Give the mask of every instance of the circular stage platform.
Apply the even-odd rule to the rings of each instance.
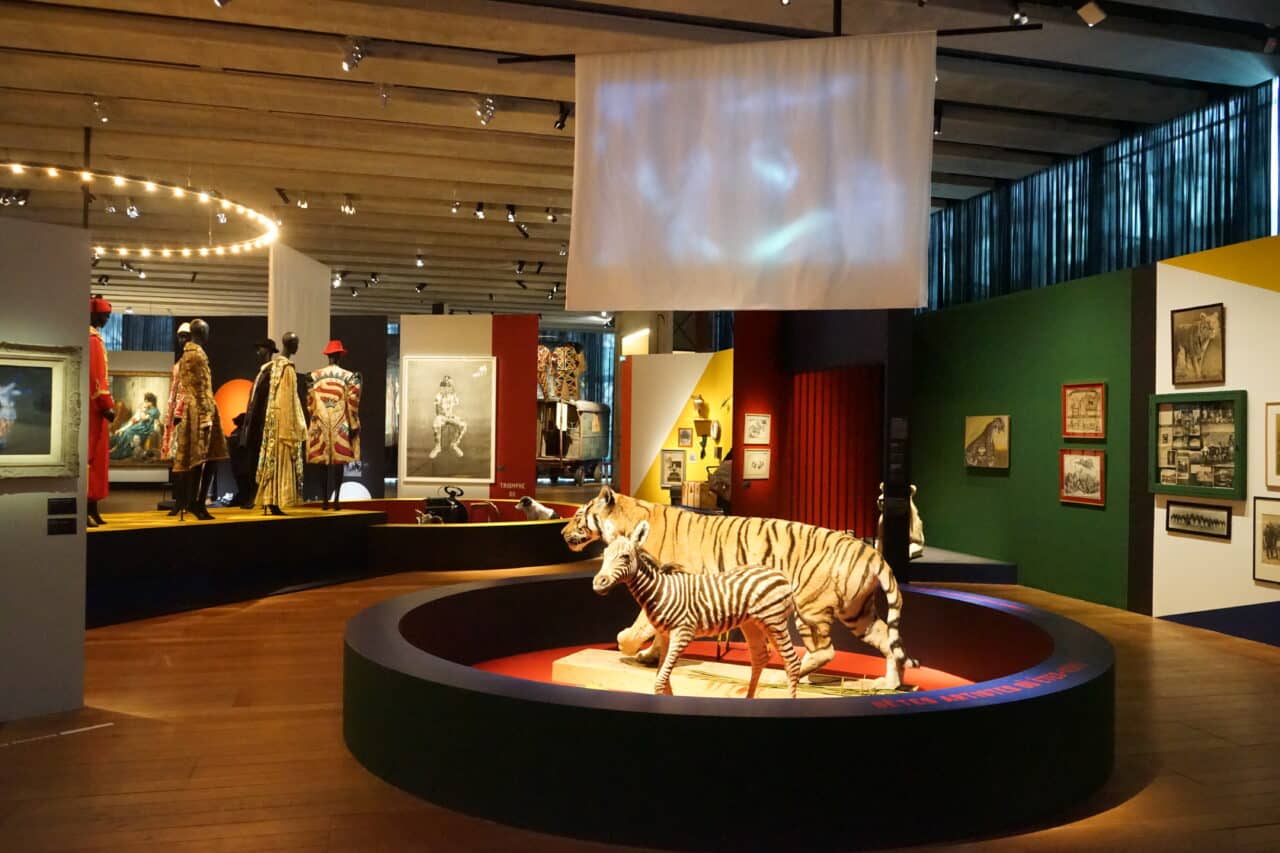
[[[1079,623],[1027,606],[952,590],[907,589],[903,628],[908,651],[924,665],[972,684],[891,695],[797,700],[667,697],[569,687],[484,671],[475,665],[543,650],[600,643],[631,622],[637,609],[628,595],[595,596],[586,574],[451,586],[393,599],[359,613],[347,626],[344,671],[344,735],[350,751],[373,773],[406,790],[458,811],[556,834],[635,844],[744,849],[845,848],[904,843],[988,832],[1049,817],[1097,789],[1111,773],[1114,745],[1114,657],[1108,642]],[[842,651],[868,651],[838,626],[833,636]]]

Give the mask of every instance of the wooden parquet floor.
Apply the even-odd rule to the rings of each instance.
[[[126,851],[591,851],[610,847],[540,835],[460,815],[417,800],[370,775],[345,751],[340,734],[342,628],[349,616],[374,602],[436,583],[474,579],[474,575],[404,574],[89,631],[86,708],[79,712],[0,726],[0,852],[71,850]],[[1052,825],[951,845],[952,849],[1014,851],[1103,850],[1280,851],[1280,650],[1021,587],[966,587],[1054,610],[1096,628],[1110,639],[1118,652],[1118,766],[1102,792]],[[857,826],[840,824],[852,805],[827,803],[816,790],[814,815],[856,843]],[[830,772],[848,772],[857,744],[831,744]]]

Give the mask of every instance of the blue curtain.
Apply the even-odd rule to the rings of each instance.
[[[931,217],[929,268],[929,308],[935,309],[1139,265],[1269,235],[1270,231],[1270,185],[1272,126],[1272,82],[1268,82],[1205,108],[1142,131],[940,211]]]
[[[174,350],[176,325],[173,317],[113,313],[102,330],[105,346],[110,351],[141,351],[170,352]]]

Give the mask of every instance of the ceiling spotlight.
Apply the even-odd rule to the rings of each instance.
[[[95,96],[91,96],[91,102],[92,108],[99,123],[105,124],[109,122],[109,117],[107,113],[106,107],[102,100]]]
[[[1026,25],[1029,21],[1029,17],[1021,10],[1020,5],[1016,0],[1012,0],[1011,5],[1010,24],[1016,26]]]
[[[388,104],[390,96],[390,88],[387,84],[383,83],[378,86],[378,92],[382,108],[386,108]]]
[[[456,200],[451,203],[451,213],[456,214],[460,211],[460,202]]]
[[[306,193],[301,193],[296,201],[296,206],[300,209],[309,209],[309,201]]]
[[[556,292],[554,289],[548,293],[546,299],[549,301],[555,300],[554,299]]]
[[[561,102],[558,105],[558,114],[553,126],[555,130],[564,130],[572,107],[568,104]]]
[[[427,288],[427,283],[423,282],[419,282],[414,288],[416,293],[420,294]]]
[[[97,276],[97,283],[100,285],[105,285],[109,284],[110,280],[110,276],[105,274]]]
[[[275,191],[281,199],[286,206],[291,203],[290,198],[284,189],[276,186]]]
[[[350,287],[350,293],[353,298],[358,298],[359,294],[359,290],[355,287]]]
[[[493,300],[494,302],[494,294],[489,292],[488,296],[488,300],[492,302]]]
[[[601,311],[599,315],[603,318],[607,318],[608,316],[607,312],[605,311]]]
[[[523,275],[525,270],[525,261],[521,260],[517,260],[515,267],[515,271],[517,275]]]
[[[104,209],[105,213],[113,215],[117,213],[117,207],[112,199],[108,198],[105,204]]]
[[[137,271],[137,275],[140,280],[145,280],[147,277],[146,272],[140,269]]]
[[[126,179],[122,176],[117,175],[113,177],[113,184],[118,187],[123,187],[126,183]]]
[[[417,254],[415,259],[415,263],[416,267],[421,268],[425,267],[425,261],[423,255]]]
[[[195,283],[199,273],[197,272],[192,272],[190,278],[190,283]],[[184,253],[188,251],[189,250],[184,250]]]
[[[548,207],[545,211],[546,219],[548,223],[555,223],[558,221],[555,213]]]
[[[562,242],[559,248],[558,254],[562,257],[566,256],[568,251],[567,244],[566,242]]]
[[[482,220],[485,218],[484,202],[477,202],[474,213],[475,217]]]
[[[515,223],[515,226],[523,238],[529,239],[530,235],[527,225],[523,223]]]
[[[220,211],[216,213],[216,218],[219,224],[226,224],[227,220],[227,216],[224,212]]]
[[[792,0],[780,0],[782,6],[786,7],[790,5],[791,1]]]
[[[1098,2],[1091,1],[1086,2],[1079,6],[1076,10],[1079,16],[1089,28],[1093,28],[1107,18],[1107,14]]]
[[[558,293],[558,289],[560,284],[559,282],[555,282],[554,284],[553,282],[552,292],[553,294]]]
[[[215,7],[222,8],[230,4],[231,0],[213,0]]]
[[[120,270],[128,272],[136,272],[135,268],[129,262],[125,261],[119,261]]]
[[[527,290],[528,288],[526,283],[522,280],[517,279],[515,283],[522,289]]]
[[[341,203],[339,208],[342,213],[346,215],[354,215],[356,212],[356,207],[352,196],[348,194],[344,196],[344,201]]]
[[[475,112],[482,126],[487,126],[494,117],[497,110],[496,102],[493,96],[486,96],[483,100],[478,103]]]
[[[331,288],[336,289],[342,285],[345,273],[335,272],[333,274],[331,282]]]
[[[541,274],[543,269],[544,263],[540,260],[535,267],[535,274]]]
[[[364,57],[365,53],[365,48],[362,42],[358,39],[354,37],[348,37],[345,44],[345,48],[344,57],[342,61],[342,71],[349,72],[355,69],[360,63]]]
[[[942,131],[942,108],[940,105],[935,108],[933,123],[933,134],[935,137],[940,135]]]
[[[21,207],[26,206],[29,200],[30,191],[25,189],[19,190],[7,189],[0,189],[0,206],[16,206]]]
[[[506,217],[508,222],[514,223],[516,220],[516,211],[515,206],[511,204],[506,204]]]

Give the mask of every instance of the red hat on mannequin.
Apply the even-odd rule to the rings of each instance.
[[[324,349],[323,354],[327,356],[335,354],[346,355],[347,351],[340,340],[335,340],[330,341],[326,348]]]
[[[111,304],[105,299],[99,296],[92,296],[90,299],[90,313],[103,313],[110,314],[112,310]]]

